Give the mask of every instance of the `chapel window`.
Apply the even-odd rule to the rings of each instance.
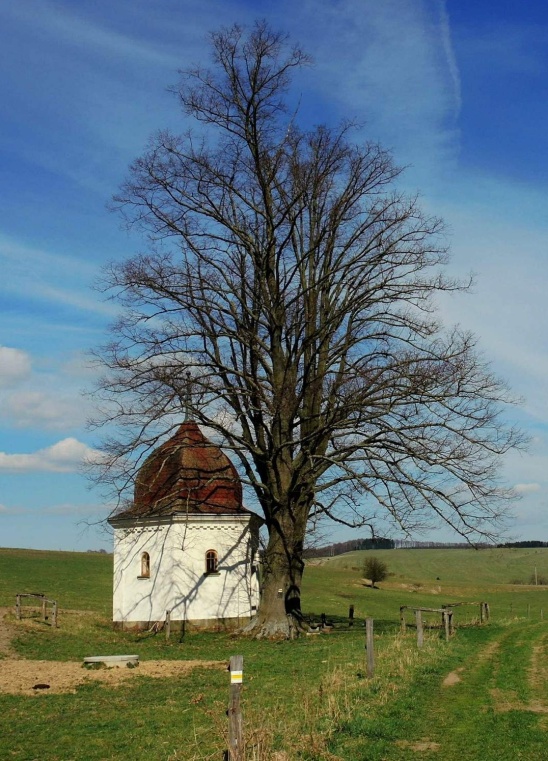
[[[141,556],[141,572],[140,576],[143,578],[150,578],[150,557],[147,552],[143,552]]]
[[[206,553],[206,574],[213,574],[218,572],[218,556],[216,550],[208,550]]]

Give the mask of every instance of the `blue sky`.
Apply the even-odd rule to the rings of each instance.
[[[316,63],[296,81],[303,120],[310,124],[350,117],[364,125],[358,137],[380,140],[407,169],[402,182],[407,189],[421,191],[424,207],[444,217],[451,232],[453,274],[477,273],[474,293],[440,302],[446,323],[458,323],[475,331],[494,368],[525,401],[510,414],[532,435],[530,453],[506,458],[503,475],[524,497],[515,506],[514,537],[548,540],[548,340],[545,305],[548,276],[548,5],[539,1],[519,4],[512,0],[287,0],[250,2],[219,0],[29,0],[0,4],[0,101],[0,191],[0,545],[49,549],[111,548],[108,534],[84,524],[99,520],[109,510],[78,470],[82,458],[93,450],[94,438],[84,425],[94,402],[79,393],[93,383],[85,352],[104,341],[115,307],[90,287],[104,263],[139,252],[143,242],[127,234],[105,206],[153,131],[185,126],[167,86],[176,82],[178,69],[207,59],[206,33],[222,24],[250,23],[258,16],[287,31],[311,53]]]

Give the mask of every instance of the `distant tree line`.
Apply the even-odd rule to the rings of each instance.
[[[481,549],[492,547],[493,545],[489,543],[475,543],[472,545],[466,542],[453,542],[431,541],[421,541],[402,539],[394,540],[394,549],[467,549],[473,546],[474,548]]]
[[[536,540],[530,541],[521,541],[509,543],[499,544],[498,543],[497,547],[502,548],[539,548],[548,547],[548,542],[544,542]]]
[[[383,537],[374,537],[372,538],[360,538],[319,546],[308,547],[303,553],[306,558],[333,556],[359,550],[402,549],[469,549],[471,545],[465,542],[455,542],[421,541],[405,539],[391,539]],[[496,545],[497,548],[537,548],[548,547],[548,542],[534,540],[527,541],[510,542]],[[472,546],[478,549],[486,549],[494,547],[489,543],[478,543]]]
[[[395,541],[391,539],[380,537],[372,538],[360,538],[319,546],[312,546],[305,549],[304,554],[306,558],[333,556],[342,554],[358,550],[383,549],[393,549],[395,545]]]

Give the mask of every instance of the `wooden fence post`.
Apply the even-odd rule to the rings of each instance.
[[[47,601],[45,597],[43,597],[42,600],[42,620],[45,622],[47,618],[47,612],[46,614],[47,608]]]
[[[485,616],[487,623],[490,619],[490,610],[489,603],[485,602]]]
[[[452,611],[449,609],[445,609],[443,614],[445,631],[445,635],[446,641],[450,641],[451,631],[450,615],[452,615]]]
[[[21,598],[20,594],[16,594],[16,618],[17,620],[21,620]]]
[[[165,634],[166,642],[168,642],[170,638],[171,624],[171,612],[170,610],[166,610],[165,627]]]
[[[406,631],[406,624],[404,611],[406,606],[400,606],[400,627],[401,633],[405,633]]]
[[[419,609],[415,611],[417,634],[417,646],[422,649],[424,642],[423,626],[422,617],[422,613]]]
[[[53,601],[52,604],[52,626],[57,629],[57,625],[58,607],[57,601]]]
[[[229,668],[230,672],[230,686],[228,714],[229,728],[229,738],[228,761],[243,761],[243,723],[240,702],[241,690],[243,678],[243,655],[231,656]]]
[[[374,645],[374,620],[370,617],[366,617],[366,644],[367,666],[367,674],[368,678],[373,678],[375,668]]]
[[[349,617],[349,627],[353,627],[354,619],[354,605],[350,605],[349,610],[348,619]]]

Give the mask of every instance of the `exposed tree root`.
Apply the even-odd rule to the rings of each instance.
[[[293,639],[309,631],[310,627],[301,616],[287,614],[286,616],[278,618],[267,618],[263,616],[258,616],[255,618],[241,630],[241,634],[257,639],[271,639],[276,640],[289,639]]]

